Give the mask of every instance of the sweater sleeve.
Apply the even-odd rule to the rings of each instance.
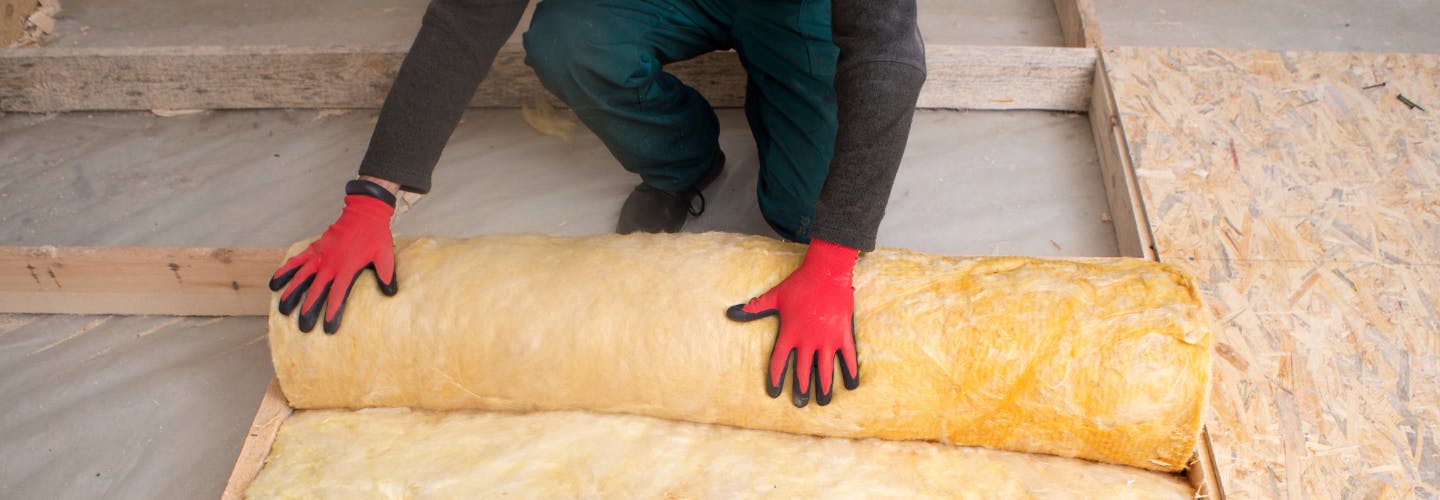
[[[815,221],[810,230],[812,238],[868,251],[874,249],[877,233],[907,141],[918,96],[926,75],[923,43],[917,27],[915,0],[832,0],[832,36],[840,50],[835,83],[838,108],[838,132],[830,171],[817,203]]]
[[[406,190],[423,193],[431,188],[431,175],[445,145],[499,50],[517,26],[526,6],[526,0],[432,0],[424,15],[421,28],[404,60],[382,107],[359,173],[396,182]]]

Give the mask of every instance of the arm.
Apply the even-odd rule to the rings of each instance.
[[[445,145],[481,81],[488,72],[498,51],[516,27],[527,3],[523,0],[433,0],[428,7],[417,35],[386,98],[360,168],[360,175],[388,180],[407,190],[424,193],[430,189],[431,174]]]
[[[924,49],[916,23],[916,4],[914,0],[833,0],[832,29],[835,42],[840,48],[836,80],[838,131],[829,173],[816,206],[816,219],[809,234],[814,238],[865,251],[873,250],[877,233],[907,141],[919,92],[926,76]]]
[[[328,334],[338,331],[350,289],[367,268],[373,271],[381,291],[391,296],[399,290],[395,277],[395,260],[390,223],[399,189],[428,192],[432,170],[480,81],[486,75],[498,50],[517,25],[526,5],[525,0],[433,0],[427,9],[421,27],[387,97],[360,169],[360,179],[347,183],[344,209],[338,219],[310,246],[284,263],[274,274],[269,284],[274,292],[285,288],[277,309],[287,315],[299,307],[299,328],[311,332],[324,311],[324,329]]]
[[[854,294],[852,273],[860,250],[871,251],[907,141],[916,101],[925,77],[924,49],[916,25],[915,0],[832,0],[832,36],[840,49],[836,80],[838,127],[834,158],[817,204],[815,222],[810,229],[811,243],[799,268],[773,289],[747,303],[731,307],[726,314],[736,321],[749,321],[773,315],[782,316],[768,370],[767,395],[779,397],[788,366],[794,366],[793,404],[801,408],[808,403],[813,382],[817,402],[823,406],[831,400],[836,356],[846,389],[858,388],[859,367],[853,326]]]

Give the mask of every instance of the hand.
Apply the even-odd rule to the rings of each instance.
[[[279,301],[278,312],[288,315],[305,299],[298,321],[301,332],[310,332],[316,324],[323,303],[325,307],[324,332],[332,334],[338,330],[351,287],[365,269],[373,269],[381,292],[392,296],[399,290],[395,278],[395,261],[390,223],[394,210],[395,197],[388,191],[373,182],[358,180],[347,183],[344,209],[338,219],[314,242],[279,268],[269,282],[270,290],[277,291],[289,284]]]
[[[773,315],[779,315],[778,334],[771,354],[767,382],[767,393],[772,399],[781,395],[781,387],[788,365],[794,364],[795,368],[792,402],[797,407],[804,407],[809,401],[812,372],[819,387],[815,398],[821,406],[831,401],[835,357],[839,355],[845,388],[852,390],[858,387],[858,364],[853,326],[854,294],[852,275],[859,250],[813,239],[801,265],[781,283],[762,295],[746,303],[733,306],[726,311],[731,320],[746,322]]]

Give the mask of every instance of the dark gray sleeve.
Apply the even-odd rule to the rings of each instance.
[[[917,27],[915,0],[832,0],[832,27],[834,40],[840,50],[835,83],[838,108],[838,130],[834,155],[828,176],[817,203],[815,221],[808,233],[813,238],[866,251],[874,249],[876,236],[907,141],[918,95],[926,76],[923,44]]]
[[[431,175],[443,149],[480,82],[488,71],[498,51],[517,26],[526,6],[526,0],[432,0],[424,15],[421,27],[386,98],[358,173],[397,182],[406,190],[425,193],[431,188]]]

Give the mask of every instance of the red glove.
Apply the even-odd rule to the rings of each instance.
[[[344,209],[338,219],[315,241],[280,267],[269,282],[270,290],[276,291],[290,283],[279,302],[278,311],[288,316],[300,302],[303,295],[306,299],[298,320],[300,331],[309,332],[314,327],[323,303],[325,307],[324,332],[332,334],[338,330],[350,289],[364,270],[373,269],[381,291],[392,296],[398,291],[395,275],[395,261],[390,221],[394,212],[395,196],[388,191],[369,181],[358,180],[347,183]]]
[[[787,365],[794,364],[795,368],[792,402],[797,407],[803,407],[808,403],[813,372],[819,387],[815,398],[820,405],[827,405],[831,399],[835,356],[840,356],[845,388],[852,390],[858,387],[858,364],[853,326],[854,294],[852,276],[859,250],[813,239],[801,265],[781,283],[759,297],[728,309],[727,316],[733,320],[744,322],[779,314],[779,331],[771,354],[767,382],[767,392],[771,398],[779,397]]]

